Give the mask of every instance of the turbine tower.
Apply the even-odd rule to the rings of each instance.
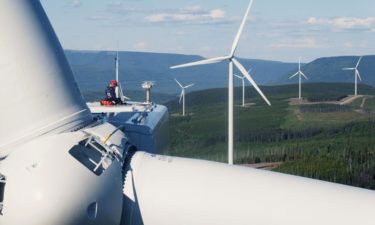
[[[245,78],[244,76],[240,76],[235,74],[233,75],[235,76],[240,79],[241,79],[242,83],[242,107],[245,107]],[[248,72],[249,73],[251,72],[251,68]]]
[[[299,77],[299,98],[301,101],[302,97],[302,93],[301,95],[302,90],[301,85],[302,87],[302,77],[303,77],[307,80],[308,80],[307,76],[301,71],[301,59],[299,59],[299,67],[298,72],[291,76],[289,79],[291,79],[298,75]]]
[[[233,151],[234,139],[233,135],[234,131],[233,125],[234,121],[233,114],[234,101],[233,94],[234,85],[233,84],[233,73],[234,65],[243,75],[254,87],[257,91],[267,103],[268,105],[272,105],[260,89],[256,83],[246,70],[242,64],[235,58],[235,53],[242,33],[248,17],[250,10],[252,6],[253,0],[251,0],[248,6],[244,17],[242,21],[238,31],[236,35],[229,55],[199,61],[171,67],[171,69],[181,68],[185,67],[189,67],[199,65],[218,63],[225,61],[229,61],[228,91],[228,162],[231,166],[233,163]]]
[[[179,102],[180,104],[182,99],[183,111],[182,115],[185,116],[185,91],[186,89],[191,87],[195,85],[193,84],[189,84],[191,85],[183,86],[180,82],[179,83],[177,79],[175,79],[176,83],[181,87],[181,92]]]
[[[352,68],[343,68],[343,70],[354,70],[355,72],[355,96],[359,95],[358,94],[358,78],[361,82],[362,81],[359,70],[358,69],[358,68],[363,57],[361,56],[358,61],[356,65],[356,67]]]

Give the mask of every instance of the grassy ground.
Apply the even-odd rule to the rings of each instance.
[[[268,87],[264,88],[272,103],[272,107],[266,106],[261,99],[255,97],[255,93],[251,92],[246,102],[257,103],[249,108],[235,107],[235,162],[242,164],[268,162],[284,162],[277,171],[363,187],[375,189],[375,140],[373,136],[375,129],[375,98],[366,99],[362,112],[358,110],[362,103],[362,98],[356,101],[346,108],[330,106],[322,106],[321,110],[316,110],[317,105],[311,110],[307,109],[301,110],[300,106],[293,106],[289,105],[288,99],[294,96],[293,90],[298,86],[289,85],[281,87]],[[187,110],[189,115],[185,117],[178,116],[182,107],[175,101],[168,103],[171,112],[170,125],[171,146],[169,154],[177,156],[205,159],[223,162],[227,162],[227,115],[226,92],[224,88],[204,91],[187,94]],[[339,84],[323,84],[327,86],[324,90],[330,90],[330,96],[340,96],[351,91],[353,85]],[[321,90],[318,84],[307,85],[305,96],[314,97],[314,90]],[[367,87],[362,87],[361,90],[366,90],[367,95],[375,94],[375,88]],[[235,105],[240,105],[241,89],[236,89],[237,100]]]

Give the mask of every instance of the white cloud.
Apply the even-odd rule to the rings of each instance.
[[[190,6],[180,9],[179,11],[182,13],[197,14],[204,13],[204,10],[200,7],[202,6],[196,5],[192,6]]]
[[[155,15],[146,16],[145,19],[150,22],[164,22],[166,20],[167,14],[153,14]]]
[[[331,19],[320,19],[315,17],[311,17],[305,22],[310,25],[320,25],[327,26],[331,27],[335,29],[339,29],[343,30],[348,29],[371,29],[375,24],[375,17],[360,18],[350,17],[338,17]]]
[[[123,2],[119,1],[114,2],[110,3],[107,5],[110,7],[119,7],[123,6]]]
[[[342,45],[346,48],[353,48],[354,46],[355,45],[351,42],[346,42]]]
[[[213,9],[215,10],[211,10],[210,13],[210,17],[214,19],[223,18],[227,17],[226,16],[226,11],[219,9]]]
[[[146,16],[145,19],[147,22],[156,23],[169,23],[173,22],[188,23],[204,24],[209,23],[225,22],[228,18],[225,10],[220,9],[204,10],[199,6],[191,6],[177,10],[177,12],[173,13],[168,12],[164,13],[158,13]]]
[[[147,51],[149,46],[149,43],[145,41],[140,41],[136,43],[132,46],[133,50],[138,51]]]
[[[293,40],[289,40],[278,43],[273,44],[269,47],[276,48],[280,48],[299,49],[311,49],[323,47],[323,45],[317,43],[317,40],[313,38],[303,38],[301,39]]]
[[[85,19],[89,20],[96,21],[101,21],[110,20],[111,18],[107,16],[104,16],[97,15],[93,16],[90,16]]]
[[[343,47],[347,49],[352,49],[367,48],[369,47],[367,42],[366,41],[356,42],[346,41],[348,42],[344,42],[343,45]]]
[[[78,8],[82,6],[82,4],[81,0],[71,0],[68,4],[68,6],[75,8]]]

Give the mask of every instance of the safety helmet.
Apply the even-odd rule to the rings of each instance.
[[[116,80],[111,80],[111,83],[110,81],[111,85],[115,86],[119,85],[118,84]]]

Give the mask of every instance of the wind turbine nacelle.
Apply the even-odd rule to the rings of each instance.
[[[122,207],[123,180],[122,175],[122,162],[114,158],[109,157],[104,159],[96,171],[94,163],[98,163],[103,155],[90,145],[85,146],[89,137],[97,137],[90,142],[100,150],[106,149],[123,148],[124,134],[108,123],[85,130],[76,132],[43,137],[29,142],[15,149],[7,158],[0,161],[0,174],[4,175],[6,182],[2,187],[3,207],[0,216],[0,224],[5,225],[25,224],[32,225],[55,225],[59,224],[80,225],[104,225],[118,225],[121,219]],[[105,145],[100,141],[105,135],[114,133]]]

